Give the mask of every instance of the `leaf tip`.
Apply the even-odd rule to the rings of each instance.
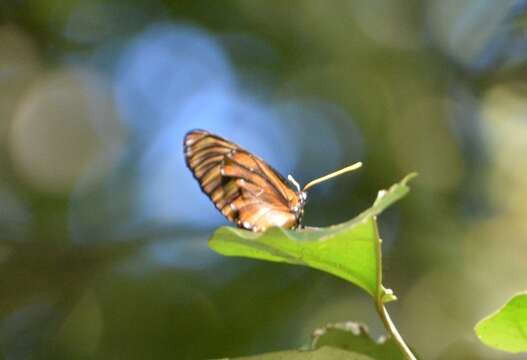
[[[407,183],[419,175],[418,174],[417,172],[412,172],[405,176],[401,182],[401,184],[406,185],[407,185]]]

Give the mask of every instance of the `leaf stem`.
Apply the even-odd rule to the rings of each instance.
[[[417,359],[408,346],[398,331],[391,319],[382,300],[382,297],[379,297],[376,302],[376,306],[378,313],[382,320],[385,327],[389,333],[391,337],[395,340],[400,349],[408,360],[417,360]]]
[[[373,226],[377,241],[376,242],[377,278],[377,294],[375,300],[375,305],[378,313],[387,331],[397,344],[402,352],[408,360],[418,360],[407,345],[395,326],[385,306],[385,299],[386,291],[382,284],[382,251],[381,247],[382,239],[380,239],[376,216],[372,218]]]

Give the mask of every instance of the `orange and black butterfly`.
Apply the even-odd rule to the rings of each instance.
[[[341,170],[310,182],[302,190],[290,174],[288,179],[295,189],[275,170],[261,159],[228,140],[203,130],[192,130],[185,135],[184,142],[184,152],[187,165],[200,185],[201,189],[212,201],[218,210],[229,220],[241,227],[256,232],[263,231],[272,226],[294,229],[299,227],[304,210],[304,206],[307,198],[306,190],[313,185],[333,177],[360,167],[362,163],[357,163]]]

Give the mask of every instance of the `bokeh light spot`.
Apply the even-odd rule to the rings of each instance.
[[[111,143],[113,148],[123,141],[118,132],[113,134],[118,138],[104,139],[99,136],[96,123],[111,120],[113,112],[110,94],[102,79],[87,69],[70,68],[47,74],[37,81],[19,104],[11,129],[9,140],[11,158],[20,177],[34,187],[46,192],[61,193],[69,191],[86,167],[97,160],[102,169],[111,158],[106,152],[105,144]],[[103,131],[105,136],[110,136],[111,133]]]

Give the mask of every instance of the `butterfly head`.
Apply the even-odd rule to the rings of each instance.
[[[298,182],[294,179],[292,175],[289,174],[287,177],[287,180],[296,188],[296,192],[298,197],[299,202],[302,206],[304,204],[307,198],[307,196],[306,192],[302,189],[301,188]]]
[[[307,193],[301,190],[300,189],[297,193],[296,202],[292,208],[291,209],[295,216],[297,225],[294,228],[301,226],[301,222],[304,214],[304,210],[305,204],[307,200]]]
[[[301,188],[299,184],[292,176],[293,175],[288,175],[287,180],[292,184],[293,184],[297,191],[296,192],[297,197],[294,200],[295,202],[292,208],[292,210],[294,213],[297,220],[297,223],[300,224],[304,211],[304,207],[307,200],[307,193],[303,190]]]
[[[300,191],[296,194],[298,194],[299,202],[299,208],[300,216],[302,216],[303,215],[305,203],[307,202],[307,193],[304,191]]]

